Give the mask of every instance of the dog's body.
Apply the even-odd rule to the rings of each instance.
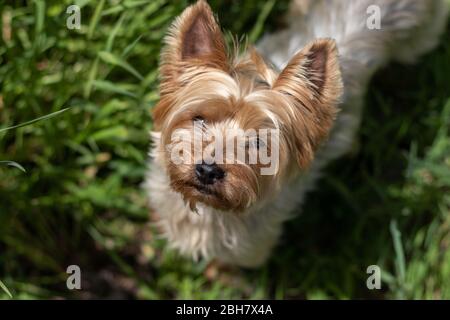
[[[156,131],[153,135],[154,143],[151,162],[146,184],[153,208],[159,216],[161,225],[170,244],[184,254],[199,257],[216,258],[226,263],[249,267],[257,266],[265,262],[280,235],[283,222],[291,218],[304,199],[306,193],[311,190],[325,165],[348,151],[360,124],[363,100],[368,83],[374,72],[391,60],[411,62],[435,46],[444,27],[447,8],[443,0],[321,0],[317,1],[297,0],[293,5],[291,20],[288,30],[264,37],[257,47],[264,57],[272,62],[277,70],[267,67],[258,54],[242,55],[225,67],[213,59],[206,66],[197,64],[200,60],[192,60],[194,65],[203,70],[197,74],[188,67],[190,59],[200,57],[204,60],[221,54],[224,44],[209,40],[203,33],[219,37],[210,15],[209,7],[203,0],[187,10],[176,22],[167,41],[169,48],[163,55],[162,70],[162,99],[155,112]],[[180,115],[181,105],[200,103],[196,96],[195,77],[205,77],[210,72],[209,84],[220,78],[215,88],[199,88],[207,101],[215,94],[224,95],[222,85],[227,86],[226,97],[233,96],[233,109],[240,99],[249,104],[253,103],[266,112],[283,133],[280,145],[282,149],[280,171],[270,182],[259,180],[254,196],[246,193],[252,184],[244,171],[235,174],[232,168],[223,182],[231,185],[217,186],[221,201],[193,191],[180,182],[189,168],[172,168],[166,154],[168,144],[163,137],[168,135],[172,120]],[[374,5],[381,9],[381,30],[370,30],[367,26],[368,8]],[[267,101],[286,106],[298,124],[274,107],[265,105]],[[239,197],[231,192],[236,189],[248,201],[241,205]],[[309,43],[319,38],[333,38],[336,44],[326,41]],[[250,115],[238,115],[236,122],[242,124]],[[339,113],[333,123],[334,110],[340,98]],[[200,44],[196,47],[182,44],[186,39]],[[339,53],[339,69],[335,57],[335,45]],[[221,118],[217,123],[230,125],[230,121]],[[168,61],[184,58],[178,65]],[[196,26],[198,19],[205,19],[201,27]],[[252,83],[245,77],[253,72]],[[183,101],[183,95],[189,95],[189,102]],[[269,88],[258,88],[260,81]],[[184,77],[183,81],[175,82],[175,77]],[[268,90],[278,92],[270,98]],[[301,76],[291,75],[296,69]],[[242,187],[238,184],[240,174],[242,178]],[[265,95],[268,99],[255,101]],[[294,86],[303,81],[301,88]],[[221,69],[219,74],[211,69]],[[301,47],[303,54],[296,54]],[[341,75],[344,90],[342,96]],[[233,75],[228,78],[223,73]]]

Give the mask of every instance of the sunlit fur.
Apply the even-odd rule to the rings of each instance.
[[[291,13],[291,23],[288,29],[273,35],[266,36],[258,46],[259,52],[252,48],[246,48],[241,56],[235,53],[239,50],[228,50],[218,24],[207,3],[201,0],[185,10],[172,26],[166,39],[161,62],[161,98],[153,111],[154,127],[150,167],[146,183],[152,209],[157,212],[162,230],[170,245],[193,257],[216,258],[227,263],[250,267],[258,266],[267,259],[281,232],[282,223],[292,217],[292,211],[300,205],[306,192],[311,189],[323,166],[348,150],[360,121],[362,99],[371,74],[394,57],[408,62],[434,47],[445,22],[444,2],[440,0],[338,0],[294,1]],[[191,143],[193,127],[197,118],[204,119],[203,131],[224,133],[231,129],[278,129],[280,133],[278,172],[271,176],[260,175],[260,164],[220,164],[226,174],[225,179],[209,187],[206,193],[198,189],[194,170],[194,151],[190,164],[175,165],[171,160],[172,134],[182,132],[184,143]],[[368,30],[365,25],[367,7],[374,4],[382,7],[382,30]]]

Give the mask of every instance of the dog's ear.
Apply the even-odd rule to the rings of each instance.
[[[205,0],[199,0],[197,3],[187,8],[176,20],[172,25],[165,39],[165,47],[162,52],[160,73],[161,75],[161,95],[172,93],[183,85],[183,82],[189,81],[189,77],[183,77],[183,75],[188,74],[190,70],[198,71],[200,66],[211,67],[228,72],[229,66],[226,47],[223,35],[211,9]]]
[[[342,79],[339,66],[337,49],[335,41],[328,39],[319,39],[309,44],[293,57],[274,83],[273,89],[286,96],[294,110],[291,121],[292,129],[294,136],[294,143],[297,154],[297,160],[301,168],[307,167],[313,158],[316,148],[327,136],[332,127],[337,111],[337,106],[343,91]]]

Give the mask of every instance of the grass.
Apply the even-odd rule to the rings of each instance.
[[[301,216],[287,224],[285,233],[270,262],[262,269],[222,274],[211,281],[204,262],[194,263],[167,249],[151,224],[144,194],[139,186],[145,173],[149,136],[152,124],[149,112],[157,100],[157,69],[161,40],[169,23],[186,5],[187,1],[152,0],[100,1],[79,0],[74,2],[82,5],[81,30],[67,30],[65,9],[74,1],[37,1],[7,1],[0,4],[2,35],[0,50],[0,128],[14,128],[9,130],[0,129],[0,292],[0,298],[129,298],[149,299],[166,298],[307,298],[312,299],[347,298],[450,298],[450,89],[450,27],[440,48],[413,66],[390,65],[377,74],[369,90],[362,128],[352,153],[330,166],[315,192],[311,194]],[[256,4],[249,1],[236,4],[226,0],[210,1],[226,30],[257,39],[262,31],[281,27],[288,0]],[[69,291],[66,287],[66,267],[72,264],[80,265],[82,272],[82,291]],[[382,268],[382,290],[369,291],[366,286],[366,268],[374,263]],[[20,164],[26,173],[5,164]],[[33,121],[54,114],[43,121]]]

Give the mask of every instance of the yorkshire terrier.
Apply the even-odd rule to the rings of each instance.
[[[447,3],[443,0],[294,0],[288,18],[288,29],[264,37],[255,48],[229,49],[215,17],[206,1],[200,0],[186,9],[175,21],[169,30],[161,57],[160,76],[160,100],[153,110],[154,129],[150,163],[146,184],[152,209],[158,214],[160,226],[170,245],[186,255],[197,258],[215,259],[226,264],[256,268],[267,260],[281,233],[283,222],[292,218],[327,163],[349,151],[360,122],[365,92],[373,73],[392,60],[410,63],[435,47],[446,25]],[[379,19],[379,28],[373,28],[367,23],[373,10],[373,19]]]

